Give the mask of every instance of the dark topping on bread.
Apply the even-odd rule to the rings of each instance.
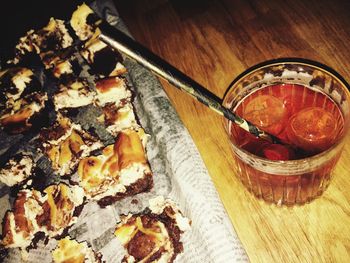
[[[128,253],[134,257],[138,261],[143,259],[151,253],[155,247],[154,237],[145,234],[139,231],[135,235],[130,241],[128,245],[127,246]]]
[[[128,186],[126,186],[126,191],[122,193],[118,193],[112,196],[108,196],[104,197],[97,201],[100,207],[104,208],[120,200],[129,196],[133,196],[140,193],[149,192],[153,187],[153,179],[152,174],[147,174],[143,179],[139,179],[134,183]]]
[[[182,242],[180,240],[182,232],[189,229],[189,222],[174,205],[170,200],[165,200],[161,196],[150,200],[150,207],[139,214],[131,214],[121,217],[121,222],[118,223],[115,233],[118,239],[126,249],[127,253],[121,262],[131,262],[136,261],[149,262],[173,262],[178,254],[182,252],[183,250]]]
[[[98,51],[93,54],[94,59],[93,63],[90,64],[91,69],[91,73],[96,75],[109,76],[113,72],[116,67],[117,63],[122,61],[122,59],[119,53],[114,51],[110,48],[107,45],[106,47]]]
[[[47,99],[47,95],[38,93],[32,93],[22,99],[17,100],[17,101],[5,110],[3,114],[0,118],[0,123],[3,127],[6,132],[12,134],[16,134],[21,133],[28,130],[32,128],[33,124],[36,123],[36,118],[42,113],[45,106],[45,103]]]
[[[47,236],[54,237],[59,235],[70,226],[74,223],[76,219],[74,215],[75,209],[84,203],[83,190],[77,186],[70,187],[62,183],[57,185],[51,185],[44,189],[44,194],[35,190],[23,190],[19,192],[12,211],[8,211],[3,222],[3,234],[1,244],[5,247],[17,247],[24,248],[28,247],[37,233],[44,232]]]
[[[43,144],[43,150],[49,158],[52,163],[53,169],[58,172],[60,176],[70,175],[75,169],[80,159],[86,156],[95,150],[103,147],[103,144],[99,140],[82,129],[81,126],[73,123],[69,119],[59,115],[58,120],[52,128],[43,129],[41,132],[40,137]]]
[[[32,157],[29,155],[21,153],[16,153],[13,157],[9,159],[5,165],[1,168],[0,169],[0,181],[9,186],[20,185],[32,175],[32,173],[34,165]]]
[[[1,72],[0,73],[0,104],[6,104],[4,103],[10,104],[19,99],[31,93],[40,91],[42,89],[42,85],[31,69],[16,67],[18,68],[13,68],[7,69]]]
[[[44,53],[48,51],[59,51],[64,49],[68,47],[73,43],[73,39],[69,34],[67,29],[63,21],[58,19],[51,18],[48,24],[43,28],[35,31],[33,30],[28,31],[25,36],[21,37],[18,44],[16,47],[16,58],[12,61],[15,65],[19,62],[29,54],[32,53],[36,54],[40,54]]]
[[[98,77],[118,76],[124,74],[126,71],[125,67],[121,63],[122,57],[118,51],[114,50],[108,46],[98,38],[101,30],[97,29],[94,34],[88,42],[86,42],[81,51],[81,54],[84,58],[91,68],[90,73],[95,75]]]
[[[74,11],[70,20],[70,24],[73,29],[80,40],[84,41],[90,38],[93,34],[95,30],[100,22],[100,20],[89,6],[84,3],[82,5],[78,6],[78,8]]]

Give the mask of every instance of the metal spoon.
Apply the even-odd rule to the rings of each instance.
[[[221,100],[214,94],[164,60],[159,57],[143,46],[119,30],[106,23],[103,23],[99,25],[101,32],[99,39],[111,47],[123,53],[154,73],[158,76],[166,80],[171,84],[176,87],[195,98],[200,102],[224,117],[233,122],[241,128],[259,138],[269,141],[269,142],[283,144],[280,139],[262,130],[253,124],[237,115],[230,110],[222,106]]]

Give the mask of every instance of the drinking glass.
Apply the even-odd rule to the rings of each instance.
[[[232,148],[237,168],[235,172],[245,187],[257,197],[274,204],[291,206],[297,204],[304,204],[314,199],[322,194],[328,186],[331,180],[335,166],[339,159],[344,145],[344,140],[349,131],[350,113],[349,105],[350,99],[349,84],[336,72],[327,66],[317,62],[298,58],[288,58],[264,62],[247,70],[235,79],[226,92],[222,104],[233,111],[250,95],[260,89],[273,85],[278,85],[282,88],[291,85],[301,85],[325,95],[332,100],[338,109],[337,124],[336,139],[329,148],[316,154],[293,160],[271,160],[257,155],[241,147],[238,141],[237,127],[225,118],[224,123]],[[335,111],[315,98],[313,106],[321,107],[327,111]],[[294,98],[300,106],[308,100],[306,91],[302,98]],[[290,96],[296,96],[292,91]]]

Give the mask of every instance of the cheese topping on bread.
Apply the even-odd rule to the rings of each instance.
[[[146,210],[142,213],[138,214],[131,214],[121,217],[121,221],[118,223],[114,234],[126,249],[126,254],[122,262],[165,262],[163,263],[173,262],[177,255],[183,251],[183,247],[180,238],[182,233],[190,229],[190,222],[187,218],[183,217],[182,213],[177,209],[174,203],[161,197],[158,197],[150,200],[150,209]],[[177,223],[181,217],[181,226]],[[156,209],[152,210],[155,205]]]
[[[128,194],[128,187],[138,182],[138,180],[145,180],[146,177],[151,177],[151,171],[147,161],[143,142],[145,142],[147,136],[141,128],[137,131],[133,130],[127,130],[120,132],[114,144],[104,148],[101,155],[87,157],[81,160],[78,168],[79,182],[88,198],[96,200],[99,200],[105,197],[118,195],[123,193]],[[139,191],[146,190],[141,188],[140,187]]]
[[[78,7],[73,13],[70,22],[71,26],[80,40],[86,40],[92,36],[94,32],[96,27],[99,23],[99,21],[95,19],[95,21],[88,21],[90,20],[88,19],[93,17],[94,12],[89,6],[84,3],[82,5],[78,6]]]
[[[2,239],[0,243],[6,248],[13,247],[25,248],[30,245],[34,237],[38,232],[42,232],[46,235],[52,237],[62,234],[65,229],[75,223],[77,219],[75,212],[76,208],[83,204],[84,198],[83,190],[78,186],[70,186],[62,183],[57,185],[51,185],[46,188],[43,193],[35,190],[20,190],[15,201],[13,210],[6,213],[3,224]]]
[[[8,186],[13,186],[20,183],[24,181],[29,177],[30,177],[34,166],[33,160],[31,156],[22,154],[19,154],[10,159],[4,167],[0,169],[0,181]]]
[[[11,107],[15,101],[21,98],[30,93],[40,91],[42,87],[38,79],[34,74],[32,70],[28,68],[18,67],[13,67],[15,68],[10,68],[0,71],[0,103],[7,107]]]
[[[53,263],[100,263],[102,258],[101,254],[97,253],[85,242],[78,242],[75,240],[69,238],[68,236],[63,239],[59,240],[56,248],[52,252]]]
[[[75,108],[88,105],[94,102],[95,96],[95,92],[90,89],[87,82],[82,79],[74,79],[65,84],[61,83],[59,86],[59,89],[54,96],[54,101],[55,109],[58,110],[64,108]]]
[[[11,105],[7,108],[5,112],[0,118],[0,123],[7,132],[14,134],[20,133],[30,129],[32,126],[32,121],[34,117],[38,116],[40,112],[44,109],[46,100],[48,98],[46,93],[32,93],[25,97],[17,100]]]
[[[103,108],[103,112],[102,119],[106,127],[106,130],[114,136],[117,136],[119,132],[125,129],[133,129],[137,130],[140,126],[137,121],[132,103],[126,102],[125,104],[119,107],[115,103],[110,103],[106,104]]]
[[[119,106],[124,103],[131,100],[132,93],[131,92],[128,88],[127,86],[124,78],[116,77],[112,77],[108,78],[102,79],[96,82],[96,89],[97,93],[96,98],[96,104],[99,106],[104,106],[108,103],[112,103],[117,105],[118,106]]]
[[[12,61],[15,65],[21,60],[23,56],[29,53],[40,54],[44,53],[48,51],[57,51],[62,50],[71,46],[73,42],[72,38],[69,34],[63,20],[55,19],[51,17],[47,25],[41,29],[37,30],[29,30],[26,35],[20,38],[19,42],[16,46],[16,58]]]
[[[50,128],[42,130],[40,136],[43,143],[43,149],[51,161],[53,169],[57,171],[59,175],[64,176],[73,173],[80,160],[86,156],[88,156],[90,152],[102,148],[103,144],[99,140],[82,129],[80,125],[72,123],[69,119],[61,116],[59,116],[58,120],[54,126]]]

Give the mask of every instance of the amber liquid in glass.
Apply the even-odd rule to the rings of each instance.
[[[231,140],[241,148],[257,156],[271,160],[279,160],[283,161],[303,159],[318,154],[332,146],[343,132],[344,120],[338,107],[327,95],[303,85],[291,84],[279,84],[265,87],[253,92],[244,98],[234,109],[235,113],[253,123],[262,129],[280,138],[291,146],[270,143],[264,140],[256,138],[247,132],[232,124],[231,131]],[[260,171],[245,163],[236,157],[242,182],[257,196],[271,202],[289,204],[304,203],[313,199],[322,193],[329,184],[331,172],[340,156],[340,153],[317,168],[306,173],[293,175],[279,175]]]

